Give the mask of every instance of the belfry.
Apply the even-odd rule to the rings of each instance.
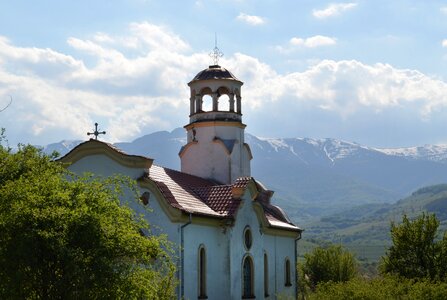
[[[188,83],[190,90],[190,122],[184,127],[187,131],[187,143],[181,150],[179,154],[181,159],[181,171],[187,173],[216,181],[221,183],[230,184],[240,177],[250,176],[250,161],[252,157],[249,146],[244,141],[244,130],[246,125],[242,123],[241,99],[241,89],[243,82],[238,79],[229,71],[219,65],[215,64],[200,72]],[[204,107],[206,98],[210,101],[209,110]]]

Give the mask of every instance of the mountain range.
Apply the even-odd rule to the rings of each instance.
[[[381,149],[369,147],[355,143],[333,139],[291,138],[263,138],[246,134],[246,141],[250,146],[254,157],[251,164],[252,176],[263,183],[270,189],[275,191],[274,201],[285,209],[293,220],[301,225],[320,218],[361,206],[371,204],[393,203],[415,191],[420,187],[447,182],[447,145],[427,145],[419,147],[392,149]],[[141,137],[131,142],[122,142],[113,144],[118,148],[130,154],[144,155],[155,159],[155,164],[179,170],[180,164],[178,152],[186,140],[184,129],[178,128],[171,132],[163,131],[152,133]],[[42,147],[46,153],[56,151],[62,156],[82,141],[62,141]]]

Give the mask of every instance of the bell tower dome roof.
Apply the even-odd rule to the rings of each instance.
[[[196,81],[207,80],[233,80],[238,82],[242,82],[234,76],[231,72],[224,68],[218,65],[212,65],[205,69],[200,72],[190,81],[188,85]]]

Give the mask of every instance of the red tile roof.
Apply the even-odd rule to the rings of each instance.
[[[233,188],[245,189],[253,178],[249,177],[242,177],[237,179],[234,184],[228,185],[221,185],[211,181],[202,178],[159,166],[152,165],[149,172],[146,176],[155,183],[159,190],[171,206],[189,213],[221,218],[234,218],[242,200],[233,196]],[[272,195],[272,191],[262,191],[259,195],[259,202],[264,210],[265,216],[269,224],[273,227],[289,230],[299,231],[300,229],[294,225],[280,208],[270,204],[266,199]],[[263,186],[256,183],[257,187]]]
[[[242,200],[233,198],[232,189],[232,185],[216,185],[218,186],[206,187],[201,187],[193,189],[196,194],[200,197],[200,199],[212,209],[220,214],[219,215],[232,217],[235,213],[241,201]]]
[[[170,169],[152,165],[147,176],[156,184],[160,191],[172,207],[180,209],[189,213],[195,213],[219,217],[221,215],[212,209],[207,205],[204,202],[193,190],[194,188],[203,187],[209,187],[213,185],[213,183],[199,177],[183,173]]]

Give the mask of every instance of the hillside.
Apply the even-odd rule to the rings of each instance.
[[[314,222],[307,224],[305,239],[309,241],[318,242],[319,240],[330,241],[337,243],[342,243],[358,253],[360,258],[376,259],[382,255],[386,246],[390,244],[390,240],[389,231],[391,222],[400,222],[404,213],[411,218],[418,216],[423,212],[435,213],[438,218],[441,222],[441,230],[447,230],[447,184],[440,184],[419,189],[406,198],[400,200],[393,204],[369,204],[361,206],[339,213],[321,218],[320,221]]]

